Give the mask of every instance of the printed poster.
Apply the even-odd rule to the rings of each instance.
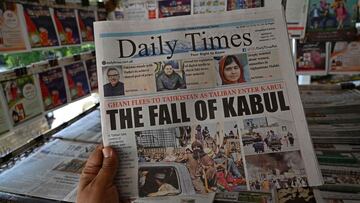
[[[190,15],[191,13],[191,0],[163,0],[165,1],[160,1],[158,2],[159,14],[159,18],[162,18],[175,16]]]
[[[222,12],[226,10],[225,7],[226,0],[195,0],[193,1],[194,7],[194,14],[215,13]]]
[[[39,73],[39,81],[42,97],[43,102],[45,111],[47,111],[63,105],[67,103],[67,97],[64,79],[62,69],[63,68],[60,67]]]
[[[94,41],[94,31],[93,24],[95,21],[95,14],[93,10],[83,10],[79,9],[78,12],[78,19],[82,42],[89,42]]]
[[[356,39],[356,30],[355,26],[358,16],[358,5],[357,7],[358,0],[309,0],[308,16],[306,32],[306,37],[311,41],[350,41]]]
[[[327,61],[326,52],[326,43],[324,42],[310,43],[304,43],[298,42],[296,48],[297,52],[296,63],[296,72],[299,74],[308,74],[312,75],[317,74],[326,74],[326,59]]]
[[[337,42],[332,44],[331,52],[330,65],[330,73],[347,73],[351,74],[360,73],[360,41],[355,41],[351,42]]]
[[[264,7],[264,0],[227,0],[227,9],[228,11],[233,10],[245,9],[252,8]]]
[[[1,83],[6,99],[8,110],[13,124],[16,125],[37,115],[42,112],[41,103],[34,81],[33,75],[25,75],[16,79],[7,81]]]
[[[91,91],[93,91],[98,89],[98,85],[97,72],[96,59],[94,58],[85,61],[87,72],[89,80]]]
[[[52,20],[49,8],[45,6],[41,6],[25,4],[23,5],[24,11],[24,17],[26,22],[27,30],[30,42],[31,48],[38,48],[55,46],[59,46],[59,43],[57,35],[54,24]]]
[[[73,64],[67,65],[65,67],[67,82],[69,89],[71,100],[75,100],[85,96],[89,94],[90,92],[89,86],[88,82],[85,68],[83,64],[83,62],[78,62]]]
[[[80,44],[80,37],[79,30],[77,24],[75,11],[74,9],[62,8],[54,8],[54,18],[57,29],[59,36],[61,45],[65,45]]]
[[[0,52],[19,51],[26,50],[26,45],[24,37],[24,29],[21,25],[20,19],[19,10],[16,4],[11,2],[6,2],[2,1],[0,4]]]

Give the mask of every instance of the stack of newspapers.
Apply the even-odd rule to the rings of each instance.
[[[360,164],[360,128],[359,124],[360,118],[360,91],[357,89],[344,89],[339,85],[312,85],[300,87],[300,91],[311,135],[317,158],[319,162],[324,181],[324,185],[320,187],[320,195],[325,202],[343,202],[360,201],[360,186],[360,172],[359,168]]]

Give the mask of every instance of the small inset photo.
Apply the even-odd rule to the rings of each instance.
[[[299,148],[299,144],[297,141],[297,136],[295,132],[294,122],[287,120],[278,118],[278,117],[267,116],[265,117],[244,119],[244,129],[242,129],[242,141],[244,146],[245,154],[248,155],[252,154],[269,153],[277,152],[290,151],[295,150]]]
[[[306,175],[305,166],[303,160],[301,156],[300,151],[294,151],[290,152],[286,152],[274,153],[257,155],[245,156],[248,174],[248,178],[250,185],[250,190],[269,192],[274,188],[279,189],[289,188],[308,187],[308,181]]]
[[[185,72],[182,63],[178,61],[172,60],[169,61],[159,62],[155,71],[156,85],[157,91],[175,90],[180,89],[186,89],[186,85]]]
[[[123,80],[122,68],[119,66],[113,66],[111,67],[107,67],[103,68],[103,79],[104,83],[105,83],[103,87],[104,89],[104,95],[105,97],[116,96],[120,96],[125,94],[125,90]]]
[[[222,85],[237,84],[241,83],[250,82],[249,72],[249,68],[248,63],[247,54],[242,54],[234,55],[230,55],[219,57],[215,57],[215,61],[217,59],[220,84]]]

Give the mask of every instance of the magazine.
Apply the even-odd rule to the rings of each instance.
[[[13,125],[17,125],[25,121],[42,113],[41,99],[40,98],[39,92],[36,87],[35,82],[33,75],[26,75],[10,80],[1,82],[2,87],[6,100],[7,108],[9,116]]]
[[[82,61],[78,61],[68,65],[65,65],[66,78],[68,87],[69,88],[70,96],[71,100],[73,101],[88,95],[90,92],[89,84],[88,79],[86,74],[86,70]]]
[[[360,51],[360,41],[354,41],[350,42],[343,41],[339,42],[332,43],[330,61],[330,73],[337,74],[335,73],[344,74],[356,74],[360,73],[360,57],[359,59]]]
[[[337,41],[341,40],[346,41],[356,40],[357,31],[355,25],[357,21],[358,13],[357,6],[358,0],[309,0],[308,15],[307,25],[306,32],[306,37],[309,41],[316,42]]]
[[[59,42],[56,30],[50,12],[49,7],[45,6],[36,5],[28,4],[23,4],[23,11],[27,29],[28,37],[30,41],[31,48],[42,48],[46,47],[59,46]]]
[[[74,9],[64,8],[54,8],[54,19],[58,34],[59,34],[60,42],[61,45],[66,45],[79,44],[81,43],[79,29],[77,23],[75,10]]]
[[[0,4],[0,52],[21,51],[27,50],[26,49],[25,31],[20,18],[19,6],[15,2],[10,2],[2,1]]]
[[[285,182],[290,182],[294,185],[320,185],[322,181],[308,131],[297,87],[283,12],[280,7],[276,9],[254,8],[218,14],[210,14],[199,15],[196,19],[186,16],[134,23],[130,21],[106,22],[95,23],[96,53],[99,78],[99,85],[103,140],[105,146],[110,145],[116,149],[122,162],[116,180],[124,198],[164,196],[183,196],[224,191],[233,192],[245,190],[259,190],[268,192],[277,184],[285,187]]]
[[[95,21],[95,14],[94,10],[85,10],[79,9],[77,15],[78,13],[78,20],[79,28],[81,36],[81,41],[82,43],[86,42],[90,42],[94,41],[93,24]]]
[[[108,13],[107,13],[105,8],[100,8],[98,9],[96,15],[97,13],[97,18],[96,18],[97,20],[95,21],[106,21],[108,17]]]
[[[324,42],[310,43],[303,43],[299,41],[297,41],[296,46],[296,73],[298,74],[305,75],[324,75],[326,74],[327,64],[328,59],[326,49],[326,43]]]
[[[61,67],[58,67],[39,73],[39,83],[43,102],[45,111],[48,111],[58,107],[64,105],[68,102],[67,99],[67,94],[65,86],[64,76],[63,71]]]

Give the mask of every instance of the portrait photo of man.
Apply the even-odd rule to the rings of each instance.
[[[120,80],[120,74],[119,69],[111,67],[113,68],[108,68],[106,72],[106,76],[109,82],[110,83],[105,84],[104,87],[104,96],[106,97],[113,96],[117,96],[124,95],[124,82],[123,84]]]

